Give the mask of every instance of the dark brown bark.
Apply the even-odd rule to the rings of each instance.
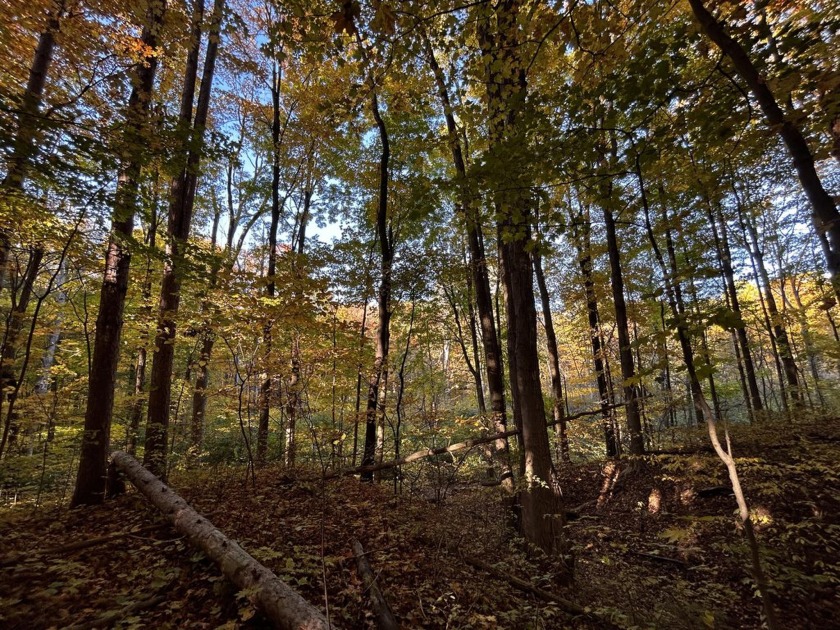
[[[474,289],[478,321],[480,326],[488,391],[494,426],[498,433],[507,431],[507,415],[505,399],[504,376],[499,332],[494,320],[492,294],[490,286],[478,201],[469,193],[465,158],[444,73],[437,61],[430,40],[423,32],[426,56],[433,73],[444,113],[449,141],[459,189],[459,199],[458,206],[463,218],[468,245],[471,282]],[[513,477],[511,469],[509,444],[505,439],[494,445],[495,457],[500,468],[500,476],[505,488],[513,492]]]
[[[518,1],[504,0],[494,5],[484,4],[477,7],[477,37],[482,54],[489,134],[488,162],[493,165],[495,177],[494,200],[497,212],[497,230],[508,327],[508,348],[512,393],[521,423],[521,465],[526,486],[521,495],[521,531],[526,540],[547,553],[562,555],[569,551],[563,533],[565,517],[552,464],[539,372],[535,299],[533,288],[533,272],[529,251],[533,202],[528,195],[529,174],[526,166],[516,156],[513,148],[523,142],[521,114],[527,92],[525,72],[520,55]]]
[[[624,290],[624,283],[615,220],[612,210],[608,206],[610,200],[605,198],[602,210],[605,223],[612,290],[616,317],[616,324],[619,346],[619,356],[623,382],[623,393],[626,406],[626,419],[630,442],[630,454],[637,455],[644,453],[644,441],[638,397],[638,389],[634,384],[636,376],[630,339],[628,318]]]
[[[390,323],[391,277],[394,251],[393,246],[393,234],[388,215],[388,200],[390,147],[388,131],[380,112],[376,90],[371,91],[371,109],[379,134],[381,146],[379,178],[379,194],[376,218],[377,237],[380,247],[380,281],[378,295],[378,317],[375,356],[373,371],[369,379],[365,429],[365,436],[362,466],[370,466],[375,463],[377,440],[377,412],[379,408],[380,387],[385,379],[390,341]],[[373,475],[367,472],[362,474],[362,481],[373,481]]]
[[[224,0],[216,0],[211,18],[200,89],[193,120],[192,111],[198,68],[198,48],[200,44],[200,26],[203,9],[202,2],[197,2],[195,23],[199,27],[188,59],[180,115],[181,128],[185,134],[186,161],[180,173],[174,177],[171,185],[167,235],[166,257],[160,295],[158,330],[155,341],[155,350],[151,373],[144,457],[144,464],[154,475],[166,478],[167,446],[176,325],[176,319],[179,308],[186,242],[189,236],[206,125],[219,42]]]
[[[142,148],[146,145],[146,125],[158,62],[156,53],[137,66],[132,77],[133,85],[127,107],[123,152],[112,219],[111,235],[106,256],[106,266],[101,292],[89,381],[87,402],[79,465],[72,505],[97,504],[103,501],[114,397],[115,384],[130,264],[130,244],[138,202],[138,185],[144,157]],[[158,37],[166,7],[164,1],[150,3],[141,40],[151,51],[158,47]]]
[[[478,323],[475,305],[473,279],[471,273],[466,273],[467,300],[467,312],[468,318],[467,322],[470,336],[472,355],[472,361],[474,368],[474,378],[476,389],[477,401],[480,413],[484,414],[487,410],[484,392],[484,380],[481,374],[481,366],[482,364],[480,356]],[[464,251],[467,264],[471,264]]]
[[[832,283],[836,294],[840,297],[840,213],[834,200],[824,187],[815,167],[814,157],[802,132],[795,121],[799,113],[792,110],[788,116],[780,106],[767,81],[759,72],[744,46],[727,33],[725,24],[710,13],[702,0],[689,0],[692,9],[704,32],[729,58],[757,101],[771,129],[779,135],[788,149],[801,184],[809,200],[812,210],[812,222],[818,235],[825,235],[829,246],[825,251],[828,270],[832,277]]]
[[[0,186],[0,192],[8,203],[15,204],[15,198],[21,195],[37,149],[38,133],[42,125],[39,113],[55,47],[55,37],[65,13],[65,0],[57,0],[47,16],[46,29],[40,34],[29,73],[28,80],[22,96],[17,114],[17,127],[12,142],[12,150],[7,163],[6,174]],[[4,285],[8,271],[12,235],[4,227],[0,226],[0,290]]]
[[[282,205],[280,195],[281,176],[280,165],[281,120],[280,97],[281,68],[273,61],[272,72],[272,124],[271,129],[272,151],[271,216],[268,238],[268,261],[266,295],[270,298],[275,297],[276,289],[277,238]],[[260,413],[258,427],[256,456],[258,464],[263,464],[266,459],[268,445],[272,382],[270,371],[267,371],[260,386]],[[265,324],[263,336],[266,348],[263,359],[268,363],[271,355],[272,329],[271,322]]]
[[[614,457],[618,455],[618,450],[612,414],[608,409],[613,402],[608,383],[601,342],[601,329],[598,308],[598,303],[592,271],[592,261],[590,236],[591,228],[588,209],[581,209],[580,213],[572,220],[572,234],[578,257],[578,262],[581,270],[587,309],[587,315],[589,327],[589,336],[600,403],[602,411],[602,420],[605,438],[606,457]]]
[[[542,266],[542,259],[540,251],[536,248],[532,255],[535,275],[540,295],[546,338],[553,402],[552,406],[554,422],[559,429],[560,451],[560,459],[564,462],[570,462],[568,437],[563,404],[563,397],[562,380],[559,363],[559,355],[550,302],[550,298]]]
[[[361,543],[354,539],[351,544],[355,558],[359,575],[365,592],[371,600],[376,617],[376,626],[378,630],[397,630],[399,625],[377,581],[379,573],[375,574],[372,570],[365,551]]]

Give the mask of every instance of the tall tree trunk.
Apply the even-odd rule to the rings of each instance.
[[[750,238],[751,248],[751,255],[756,265],[763,288],[764,299],[775,339],[787,384],[788,393],[794,406],[801,404],[802,400],[796,364],[792,352],[782,314],[780,313],[773,293],[771,280],[764,262],[764,254],[759,244],[757,228],[749,216],[742,213],[743,220]]]
[[[705,329],[700,329],[700,349],[703,362],[701,369],[707,373],[707,379],[709,387],[709,393],[712,400],[712,407],[715,413],[716,418],[721,418],[721,413],[720,400],[718,395],[716,383],[714,377],[714,369]],[[699,322],[700,316],[699,296],[693,274],[689,275],[689,280],[688,285],[694,309],[694,315]],[[687,252],[683,246],[683,259],[688,260]]]
[[[533,200],[527,196],[529,177],[527,166],[510,149],[522,141],[521,110],[525,104],[527,86],[519,39],[519,6],[517,0],[503,0],[494,6],[483,4],[476,7],[478,43],[482,53],[489,135],[488,162],[494,165],[498,188],[494,193],[497,216],[497,229],[508,326],[508,347],[512,395],[520,415],[522,452],[521,465],[526,486],[521,496],[521,531],[527,541],[551,554],[564,554],[569,550],[563,532],[565,521],[556,475],[553,469],[539,373],[536,314],[532,264],[529,252]]]
[[[836,294],[840,298],[840,213],[834,200],[823,186],[816,169],[813,155],[803,134],[795,121],[800,114],[792,110],[788,116],[780,106],[765,77],[761,75],[744,47],[726,32],[725,24],[710,13],[702,0],[688,0],[703,31],[729,58],[757,101],[771,129],[780,135],[790,154],[799,179],[811,205],[813,225],[818,235],[825,235],[829,246],[826,250],[827,267],[832,277],[832,283]]]
[[[553,418],[559,431],[560,447],[560,459],[564,462],[570,462],[569,447],[563,402],[562,380],[559,363],[559,355],[550,302],[549,294],[542,265],[542,257],[537,247],[532,254],[534,271],[540,295],[546,336],[549,370],[553,399]]]
[[[152,315],[152,257],[151,253],[156,247],[156,236],[158,225],[158,196],[157,191],[158,177],[156,172],[153,184],[155,188],[152,205],[146,245],[149,249],[146,259],[146,267],[141,292],[143,305],[139,319],[142,327],[135,366],[134,397],[131,408],[129,426],[127,431],[126,452],[130,455],[135,456],[139,430],[143,415],[147,365],[147,357],[149,334],[148,328]]]
[[[5,451],[10,435],[13,442],[16,430],[14,430],[15,420],[13,410],[21,384],[21,375],[17,373],[15,363],[20,350],[21,335],[29,304],[33,296],[35,285],[44,255],[44,250],[39,246],[32,248],[19,292],[17,296],[13,295],[12,304],[6,320],[6,328],[0,353],[0,410],[5,402],[9,404],[0,442],[0,458]],[[28,358],[28,348],[24,355],[24,363]]]
[[[503,367],[499,331],[494,321],[492,297],[486,259],[480,212],[477,200],[471,196],[467,187],[466,162],[444,73],[436,59],[430,40],[423,31],[423,36],[427,59],[434,75],[447,126],[447,130],[459,191],[458,208],[462,214],[466,232],[470,267],[483,349],[487,383],[494,428],[498,434],[507,431],[507,418]],[[510,462],[510,450],[507,438],[501,438],[494,445],[495,457],[500,468],[500,478],[504,488],[509,492],[513,492],[513,477]]]
[[[699,379],[695,368],[684,311],[677,300],[679,289],[677,278],[673,241],[670,235],[670,229],[666,229],[666,241],[671,267],[671,275],[667,270],[664,259],[654,236],[650,220],[650,212],[644,185],[641,188],[642,204],[644,209],[646,230],[664,279],[666,292],[676,324],[678,337],[690,383],[690,393],[698,416],[706,425],[709,437],[714,450],[726,467],[738,508],[739,519],[744,528],[751,551],[751,568],[760,593],[768,625],[772,630],[776,630],[775,611],[771,601],[761,563],[756,539],[748,507],[728,438],[726,449],[721,443],[718,436],[715,416],[709,406],[699,384]],[[662,198],[664,224],[668,226],[667,213]],[[641,170],[637,161],[637,175],[642,183]]]
[[[271,129],[272,151],[271,219],[268,236],[268,262],[266,294],[269,298],[274,298],[276,291],[277,237],[282,206],[280,198],[280,149],[281,127],[280,93],[281,69],[277,62],[273,62],[272,71],[272,125]],[[263,464],[266,458],[268,445],[272,382],[271,369],[267,368],[260,387],[260,412],[257,437],[257,464]],[[267,322],[263,332],[265,346],[264,361],[270,365],[272,334],[271,322]]]
[[[118,179],[110,238],[106,255],[106,266],[101,292],[89,381],[87,402],[79,465],[72,505],[97,504],[104,500],[105,480],[113,410],[114,393],[125,300],[129,278],[130,252],[128,245],[133,233],[134,217],[138,207],[138,185],[144,157],[142,148],[146,145],[146,127],[158,61],[157,49],[158,37],[166,7],[162,0],[150,3],[141,39],[147,50],[156,51],[135,68],[132,78],[133,85],[126,111],[126,122],[122,151],[122,164]]]
[[[825,407],[826,403],[818,365],[818,354],[814,345],[814,340],[807,317],[807,311],[802,301],[801,295],[797,283],[796,278],[791,278],[791,287],[795,300],[797,312],[797,318],[799,322],[809,368],[812,377],[814,381],[814,386],[821,407]]]
[[[67,295],[63,288],[67,276],[66,263],[62,262],[56,276],[56,283],[58,287],[58,292],[55,298],[57,313],[45,345],[45,350],[41,360],[41,373],[34,389],[35,393],[42,396],[50,391],[55,380],[51,375],[51,370],[54,365],[62,330],[63,320],[62,310],[67,301]]]
[[[190,455],[189,459],[192,463],[201,453],[204,437],[206,421],[207,392],[210,382],[210,361],[215,342],[215,334],[211,326],[208,314],[205,319],[200,330],[201,346],[199,356],[195,366],[197,373],[194,384],[191,409],[190,432]],[[221,259],[227,257],[226,269],[232,268],[233,260],[230,250],[230,238],[221,258],[217,251],[218,229],[221,216],[221,206],[214,203],[214,218],[211,230],[210,252],[212,257],[209,272],[207,295],[202,299],[201,310],[203,315],[213,309],[212,301],[208,296],[216,287],[221,266]]]
[[[739,348],[749,395],[748,404],[758,415],[763,409],[763,403],[758,387],[752,353],[742,315],[736,286],[727,226],[720,205],[717,205],[717,214],[713,210],[710,202],[707,206],[707,213],[715,242],[719,265],[725,282],[725,291],[728,298],[729,307],[735,316],[734,332]]]
[[[0,190],[7,199],[13,203],[16,196],[20,196],[23,191],[25,181],[31,168],[31,163],[37,149],[38,132],[41,125],[39,113],[43,99],[43,95],[55,48],[55,35],[59,30],[61,21],[65,13],[65,0],[57,0],[53,8],[48,12],[46,28],[40,35],[28,76],[28,80],[18,107],[17,128],[12,141],[11,154],[8,159],[6,173],[0,186]],[[0,290],[7,280],[12,234],[4,227],[0,225]]]
[[[612,409],[614,401],[610,392],[605,365],[597,298],[592,270],[591,241],[590,242],[591,227],[588,209],[582,209],[572,222],[572,233],[583,281],[589,328],[588,334],[592,351],[593,361],[600,402],[607,457],[617,457],[618,451]]]
[[[464,338],[464,328],[462,324],[460,312],[454,290],[450,289],[444,285],[442,288],[451,308],[455,321],[457,333],[457,340],[466,364],[468,370],[472,376],[475,385],[477,405],[481,414],[486,413],[486,407],[481,378],[477,344],[477,332],[473,326],[472,332],[473,352],[471,356]],[[467,301],[471,301],[471,295],[468,294]],[[467,325],[472,323],[468,320]]]
[[[196,5],[198,30],[188,59],[180,115],[181,126],[185,133],[186,162],[180,173],[173,179],[171,186],[167,235],[166,257],[160,296],[158,332],[155,341],[155,350],[151,373],[144,459],[144,464],[154,475],[165,478],[166,474],[167,446],[176,324],[176,319],[179,308],[186,240],[189,236],[206,125],[219,42],[224,0],[216,0],[211,18],[202,77],[194,121],[190,125],[198,68],[198,49],[200,45],[200,27],[203,10],[201,0]]]
[[[637,387],[633,384],[635,379],[635,370],[629,332],[629,327],[626,303],[624,293],[624,283],[614,215],[609,206],[610,200],[606,198],[602,210],[606,229],[608,253],[610,264],[611,283],[616,316],[616,324],[619,346],[619,356],[622,374],[627,426],[630,440],[630,454],[637,455],[644,453],[644,438],[642,429]]]
[[[650,217],[650,208],[640,164],[637,159],[636,166],[636,173],[639,180],[642,205],[644,212],[646,232],[662,275],[667,298],[689,379],[688,385],[689,395],[695,409],[698,424],[702,424],[704,417],[701,402],[705,405],[705,400],[700,382],[697,376],[693,349],[691,345],[681,285],[679,279],[675,248],[671,232],[664,191],[660,186],[659,190],[662,213],[662,222],[665,227],[666,247],[668,259],[667,264],[655,237]]]
[[[378,296],[378,315],[376,345],[373,372],[369,378],[366,415],[365,436],[362,466],[370,466],[375,464],[377,440],[377,419],[380,395],[380,385],[385,381],[390,341],[390,320],[391,278],[393,259],[393,234],[388,215],[388,196],[390,153],[389,135],[384,121],[381,115],[375,87],[371,85],[371,104],[372,112],[380,137],[381,148],[379,178],[379,195],[376,218],[377,236],[380,246],[380,282]],[[362,481],[373,481],[373,472],[366,472],[361,475]]]
[[[300,375],[301,371],[300,334],[298,330],[294,330],[292,334],[291,351],[291,370],[287,388],[286,414],[287,420],[285,463],[287,467],[295,467],[297,446],[296,437],[296,429],[298,417],[301,408]],[[311,201],[313,193],[312,184],[312,166],[310,161],[308,168],[307,181],[303,193],[303,201],[302,208],[298,222],[298,231],[295,244],[294,240],[291,249],[293,274],[298,284],[303,281],[304,273],[302,266],[305,247],[305,238],[307,225],[309,220]],[[295,303],[301,303],[303,299],[301,292],[296,289],[294,299]]]

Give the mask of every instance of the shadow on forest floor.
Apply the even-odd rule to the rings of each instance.
[[[256,491],[246,484],[244,469],[226,468],[176,475],[171,484],[199,511],[323,611],[326,596],[331,620],[340,628],[375,627],[349,544],[359,538],[397,617],[405,628],[530,628],[599,627],[595,622],[571,618],[555,605],[541,601],[463,562],[459,552],[482,560],[587,607],[621,627],[684,628],[760,628],[760,604],[749,571],[748,550],[736,524],[734,499],[728,493],[724,468],[711,452],[701,452],[653,455],[638,459],[571,465],[560,470],[570,522],[567,529],[576,553],[576,582],[570,589],[556,586],[554,562],[524,553],[522,542],[510,533],[499,490],[461,479],[446,501],[429,502],[428,492],[394,497],[389,485],[364,486],[349,478],[324,483],[291,481],[279,467],[259,470]],[[0,596],[0,624],[6,628],[94,627],[151,628],[262,628],[266,624],[202,554],[190,548],[135,491],[101,507],[75,510],[51,506],[34,512],[24,506],[0,511]],[[794,426],[771,424],[733,435],[733,443],[783,627],[835,628],[840,611],[836,597],[840,574],[840,427],[835,420]],[[139,531],[86,548],[45,554],[37,551],[135,529]],[[109,611],[118,612],[116,620],[104,621]]]

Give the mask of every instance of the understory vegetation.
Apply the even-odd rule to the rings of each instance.
[[[840,4],[815,0],[438,0],[4,0],[0,7],[0,195],[0,622],[6,627],[360,627],[823,628],[838,624],[840,405]]]

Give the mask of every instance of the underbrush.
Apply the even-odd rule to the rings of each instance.
[[[499,488],[481,485],[480,466],[439,459],[406,470],[404,479],[385,478],[380,484],[362,485],[354,477],[321,482],[315,470],[260,469],[253,487],[243,468],[222,466],[175,474],[171,485],[191,504],[343,628],[375,627],[366,594],[356,573],[350,542],[359,538],[397,619],[407,628],[545,628],[614,626],[629,628],[760,628],[761,606],[749,568],[748,548],[738,527],[724,469],[715,455],[702,447],[691,452],[672,452],[610,462],[592,461],[559,468],[575,560],[575,583],[561,587],[557,562],[532,551],[510,529],[509,510]],[[191,549],[136,492],[99,507],[69,510],[56,501],[36,510],[24,505],[0,511],[0,535],[5,544],[0,570],[0,623],[7,628],[96,627],[107,611],[125,612],[106,624],[126,628],[262,628],[265,622],[202,554]],[[840,580],[840,466],[837,455],[840,431],[835,420],[816,423],[733,430],[733,445],[753,517],[776,608],[785,627],[830,628],[840,616],[836,595]],[[572,617],[559,606],[514,588],[508,581],[473,567],[468,558],[476,558],[590,609],[598,618]],[[67,544],[127,532],[84,549],[67,550]]]

